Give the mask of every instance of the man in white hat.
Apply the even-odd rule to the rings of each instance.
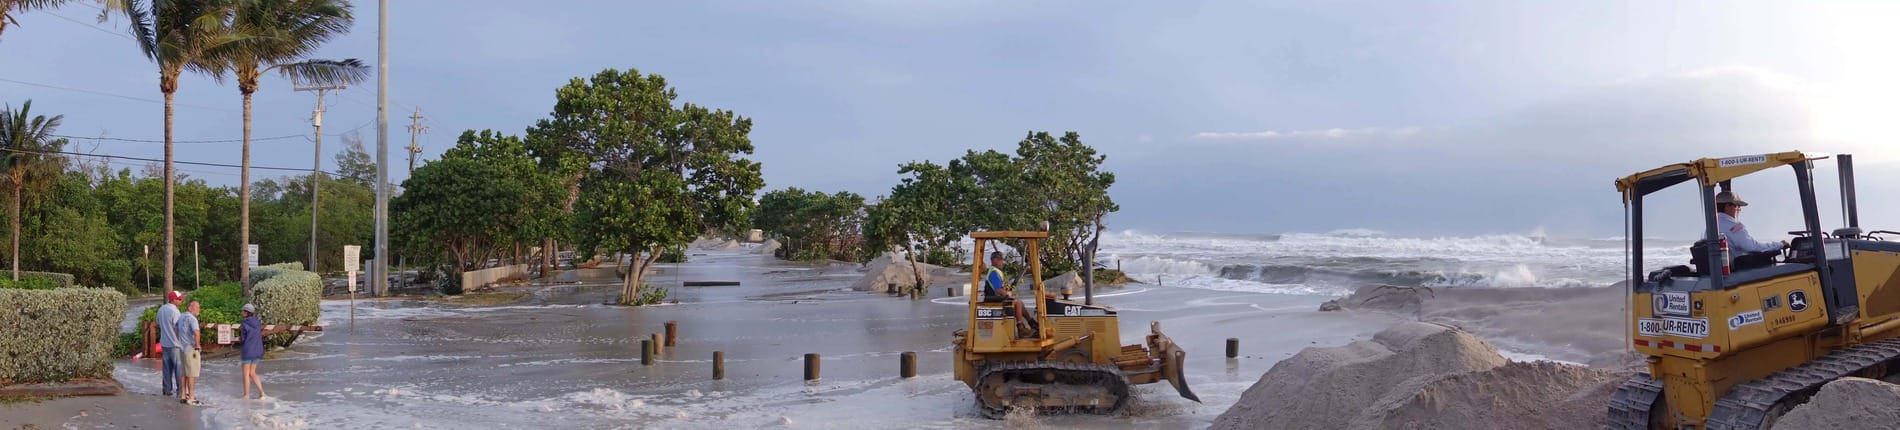
[[[1741,208],[1748,204],[1731,191],[1724,191],[1717,194],[1715,198],[1717,210],[1717,231],[1726,237],[1733,257],[1737,257],[1748,254],[1777,251],[1784,249],[1789,245],[1786,241],[1774,242],[1761,242],[1754,239],[1743,224],[1737,220]]]

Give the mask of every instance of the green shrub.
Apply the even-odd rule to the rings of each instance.
[[[291,262],[287,263],[281,263],[263,266],[251,269],[250,274],[251,285],[255,286],[262,281],[276,276],[282,273],[290,271],[300,271],[304,270],[301,262]]]
[[[667,248],[661,253],[660,258],[655,261],[658,263],[686,263],[688,258],[686,253],[684,247],[679,247],[675,248]]]
[[[53,283],[55,288],[73,287],[75,284],[75,278],[72,274],[49,272],[19,271],[20,282],[24,282],[31,278],[40,278],[45,281]],[[0,271],[0,276],[2,276],[7,280],[11,280],[11,271]]]
[[[142,351],[143,337],[141,333],[120,333],[114,346],[113,357],[126,357],[136,353]]]
[[[0,289],[44,290],[51,290],[61,287],[54,279],[41,276],[29,276],[23,275],[19,281],[15,281],[5,278],[0,278]]]
[[[260,320],[263,324],[307,325],[317,323],[321,313],[320,304],[322,289],[320,277],[315,273],[289,268],[280,268],[275,275],[254,284],[253,293]],[[267,337],[265,344],[275,346],[287,346],[296,339],[296,334],[281,333]],[[290,263],[300,267],[301,263]]]
[[[80,377],[109,377],[113,369],[113,351],[118,339],[119,323],[126,311],[124,294],[104,289],[68,289],[47,290],[0,290],[0,344],[0,385],[64,381]]]
[[[643,284],[640,289],[640,298],[627,304],[635,306],[642,306],[661,303],[665,301],[669,294],[666,288]]]

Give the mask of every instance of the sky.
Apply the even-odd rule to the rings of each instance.
[[[1900,55],[1889,45],[1900,38],[1900,4],[1885,2],[1665,2],[1355,1],[1251,2],[922,1],[674,2],[564,1],[526,9],[519,2],[398,0],[389,3],[389,141],[392,180],[405,179],[411,113],[422,114],[421,162],[435,158],[465,129],[519,133],[550,112],[556,86],[610,68],[661,74],[678,89],[679,101],[726,109],[754,119],[752,158],[763,163],[767,189],[791,187],[882,196],[898,181],[897,165],[914,160],[946,161],[968,150],[1011,150],[1028,131],[1075,131],[1105,155],[1118,180],[1110,192],[1123,209],[1107,219],[1110,229],[1244,233],[1316,232],[1365,228],[1405,235],[1545,234],[1556,237],[1617,237],[1624,225],[1613,179],[1653,167],[1700,158],[1796,150],[1856,154],[1863,225],[1900,231],[1900,203],[1880,199],[1900,190],[1900,152],[1889,119],[1900,116]],[[163,136],[155,68],[124,34],[123,21],[97,22],[94,4],[79,0],[61,9],[26,13],[0,37],[0,104],[34,100],[34,112],[66,115],[61,134],[151,141]],[[253,159],[256,166],[308,169],[313,155],[309,117],[316,97],[272,76],[255,97],[254,138]],[[234,84],[191,75],[177,93],[177,140],[222,141],[240,137],[240,98]],[[323,165],[331,171],[342,135],[357,133],[376,152],[374,79],[327,97]],[[1751,205],[1742,220],[1775,232],[1799,227],[1793,176],[1784,169],[1736,181]],[[314,58],[377,60],[377,4],[359,1],[353,31],[323,47]],[[1701,228],[1692,190],[1658,193],[1648,235],[1687,237]],[[178,144],[178,160],[236,164],[241,154],[236,143]],[[160,158],[159,144],[76,139],[76,152]],[[1839,225],[1833,160],[1816,172],[1829,227]],[[237,169],[185,165],[187,175],[235,186]],[[256,179],[295,172],[259,169]],[[143,161],[115,163],[139,171]]]

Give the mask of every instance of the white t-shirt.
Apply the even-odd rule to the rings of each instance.
[[[1773,251],[1777,251],[1783,249],[1783,244],[1779,242],[1761,242],[1754,239],[1749,233],[1744,225],[1726,213],[1717,213],[1717,229],[1719,234],[1725,235],[1733,255]]]

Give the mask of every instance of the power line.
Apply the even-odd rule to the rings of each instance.
[[[0,151],[49,155],[53,154],[84,157],[131,160],[161,163],[165,160],[158,159],[112,155],[89,154],[60,151],[38,151],[0,147]],[[173,160],[173,163],[178,164],[232,168],[244,168],[240,165],[223,163],[197,162]],[[252,165],[251,169],[286,171],[307,172],[313,170],[306,168],[293,168],[262,166]],[[318,171],[330,176],[340,176],[337,172]]]
[[[86,93],[97,95],[154,103],[163,104],[162,100],[137,97],[99,91],[22,81],[4,78],[0,78],[0,82],[6,82],[18,84],[52,89]],[[229,109],[174,103],[174,106],[228,112],[235,112],[235,110]]]
[[[161,140],[137,139],[105,137],[87,137],[49,134],[49,136],[72,139],[81,139],[107,141],[147,143],[165,143]],[[173,140],[172,143],[185,144],[241,143],[243,139],[229,139],[225,140]],[[302,134],[288,135],[249,139],[254,142],[261,141],[281,140],[302,137],[308,138]]]
[[[123,33],[111,31],[93,24],[85,23],[81,21],[63,16],[46,10],[46,14],[57,18],[93,29],[98,31],[116,36],[129,40],[137,41],[132,37]]]

